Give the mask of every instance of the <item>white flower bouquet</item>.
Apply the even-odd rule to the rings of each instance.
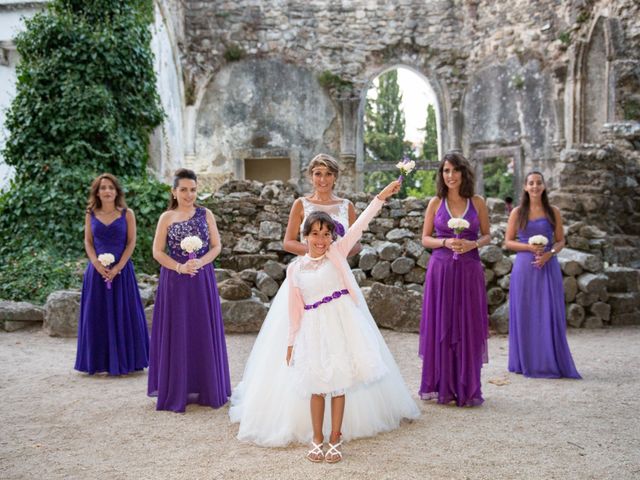
[[[469,222],[463,218],[452,217],[448,220],[447,225],[450,228],[455,232],[455,238],[459,238],[459,236],[462,232],[470,227]],[[454,251],[453,255],[453,259],[456,260],[458,259],[458,253]]]
[[[197,236],[187,236],[181,240],[180,246],[184,251],[188,253],[190,259],[196,258],[196,252],[202,248],[203,244],[202,240]]]
[[[548,244],[549,240],[543,235],[534,235],[528,239],[528,244],[532,245],[536,245],[545,246]]]
[[[97,259],[105,268],[109,268],[114,262],[115,264],[115,257],[113,254],[109,253],[103,253],[98,255]],[[111,281],[107,281],[107,289],[111,289]]]
[[[184,251],[188,253],[189,260],[192,260],[196,258],[196,252],[203,247],[203,243],[201,239],[197,236],[187,236],[181,240],[180,246]],[[192,278],[195,274],[191,274]]]
[[[415,161],[409,160],[406,156],[402,161],[397,163],[396,166],[400,171],[400,175],[397,180],[401,182],[404,180],[404,176],[409,174],[414,170],[416,165]]]

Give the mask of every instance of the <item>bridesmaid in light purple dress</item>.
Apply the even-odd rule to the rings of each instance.
[[[488,314],[483,268],[479,257],[478,248],[490,243],[488,212],[483,199],[475,195],[473,175],[467,160],[460,153],[447,153],[440,164],[437,179],[437,195],[427,205],[421,243],[432,251],[426,275],[419,345],[419,355],[423,359],[422,380],[419,393],[422,399],[434,399],[443,404],[455,401],[458,406],[474,406],[483,403],[480,375],[482,364],[487,361]],[[448,225],[449,218],[463,218],[469,222],[469,227],[457,236]]]
[[[168,211],[161,216],[156,230],[153,247],[154,258],[162,265],[153,316],[148,385],[148,396],[157,396],[157,409],[184,412],[187,404],[194,403],[217,408],[225,404],[231,394],[230,379],[223,323],[214,270],[212,263],[221,250],[220,239],[213,214],[208,210],[195,204],[197,188],[195,172],[181,168],[175,173],[171,201]],[[196,251],[193,260],[181,247],[181,241],[187,236],[198,236],[202,242],[202,247]]]
[[[555,255],[565,246],[561,215],[559,210],[549,204],[542,173],[532,172],[527,175],[520,205],[511,212],[505,238],[505,247],[517,252],[511,276],[509,296],[509,370],[529,377],[550,378],[581,378],[575,367],[566,338],[566,323],[563,282],[560,266]],[[543,235],[548,241],[546,246],[529,245],[528,240],[535,235]]]

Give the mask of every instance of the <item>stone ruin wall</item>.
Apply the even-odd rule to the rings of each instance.
[[[604,123],[621,121],[640,101],[640,4],[634,0],[564,1],[551,0],[500,2],[473,0],[395,0],[260,2],[252,0],[230,1],[160,0],[179,51],[184,107],[184,163],[200,172],[204,184],[214,190],[228,179],[244,179],[244,158],[289,158],[292,178],[305,189],[303,170],[311,157],[322,150],[337,156],[345,168],[339,187],[358,192],[362,187],[363,133],[362,128],[363,100],[374,77],[395,65],[411,68],[428,81],[437,97],[441,150],[461,149],[480,170],[484,159],[500,155],[514,158],[517,185],[528,170],[539,169],[548,177],[550,191],[593,193],[593,183],[576,184],[576,176],[567,174],[566,159],[580,155],[591,170],[591,149],[604,149],[611,140],[601,131]],[[635,167],[637,144],[619,154],[631,170]],[[639,225],[614,224],[612,233],[634,234]],[[341,85],[319,85],[318,75],[329,71]],[[592,221],[608,211],[605,202],[600,202]],[[628,202],[615,188],[608,195],[619,196],[614,203]],[[594,165],[595,170],[611,171],[609,165]],[[239,53],[236,61],[229,61],[228,54]]]

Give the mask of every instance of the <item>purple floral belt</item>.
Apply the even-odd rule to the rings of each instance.
[[[349,294],[348,289],[343,289],[341,290],[334,291],[331,295],[323,297],[321,300],[309,305],[305,305],[304,308],[306,310],[317,309],[320,305],[328,303],[335,299],[339,298],[343,295]]]

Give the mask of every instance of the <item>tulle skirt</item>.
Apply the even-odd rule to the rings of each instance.
[[[232,392],[230,414],[231,421],[239,423],[238,439],[264,446],[284,446],[293,442],[307,443],[313,438],[309,407],[310,393],[317,389],[333,393],[342,384],[347,397],[342,431],[344,440],[370,436],[397,428],[402,419],[412,419],[418,417],[420,413],[399,371],[394,359],[367,308],[363,298],[360,294],[358,306],[347,307],[343,305],[337,308],[354,308],[360,313],[360,320],[346,328],[355,329],[359,324],[367,327],[366,339],[361,339],[364,345],[371,341],[376,351],[371,355],[363,356],[347,353],[348,374],[334,369],[326,386],[307,383],[307,377],[298,368],[316,358],[322,358],[322,350],[311,346],[300,352],[302,336],[312,332],[311,328],[301,329],[297,340],[298,350],[294,354],[294,366],[290,367],[286,364],[288,333],[288,283],[286,279],[273,301],[247,362],[242,380]],[[330,433],[330,420],[329,401],[323,430],[326,436]],[[377,366],[373,371],[365,373],[367,362],[374,362]],[[356,347],[349,352],[360,352],[362,347]]]

